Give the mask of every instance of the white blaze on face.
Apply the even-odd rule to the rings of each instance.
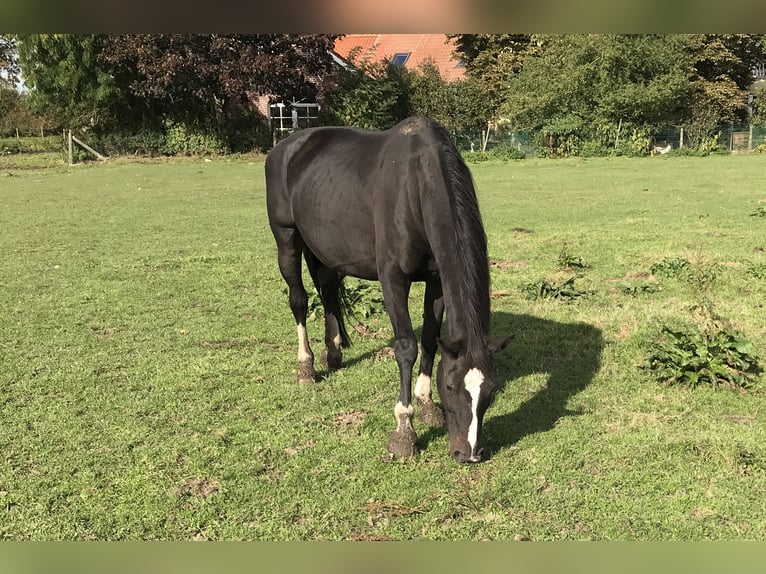
[[[309,360],[311,356],[309,342],[307,332],[305,325],[297,324],[298,346],[298,353],[297,357],[300,362]]]
[[[478,368],[472,368],[466,374],[464,378],[464,386],[469,393],[472,399],[471,405],[472,415],[472,420],[468,430],[467,439],[471,447],[472,454],[476,446],[478,430],[478,420],[477,411],[479,396],[480,396],[481,386],[484,381],[484,376]]]

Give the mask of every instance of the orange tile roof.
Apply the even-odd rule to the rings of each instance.
[[[348,34],[336,40],[334,46],[335,53],[346,61],[354,47],[360,47],[357,59],[361,60],[366,58],[375,61],[393,57],[397,53],[411,53],[404,66],[410,70],[418,68],[426,60],[431,59],[437,67],[445,80],[449,81],[465,78],[465,69],[457,66],[459,60],[452,55],[454,48],[454,40],[448,39],[444,34]]]

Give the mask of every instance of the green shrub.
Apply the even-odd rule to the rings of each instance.
[[[558,262],[561,267],[566,268],[576,268],[585,269],[590,267],[590,264],[584,260],[582,256],[576,255],[570,252],[566,243],[565,242],[558,256]]]
[[[129,154],[151,156],[162,154],[167,147],[167,136],[161,129],[144,127],[131,132],[117,131],[112,131],[101,134],[97,137],[96,147],[110,156]]]
[[[630,281],[626,281],[619,284],[620,291],[628,295],[635,296],[643,294],[655,293],[661,291],[661,287],[659,284],[652,282]]]
[[[747,274],[757,279],[766,279],[766,264],[762,263],[758,264],[754,263],[750,263],[746,270]]]
[[[487,161],[500,161],[519,160],[525,158],[525,153],[510,144],[502,144],[483,152],[479,151],[466,151],[462,152],[463,160],[469,163],[479,163]]]
[[[609,155],[612,151],[600,141],[596,140],[585,140],[580,147],[580,157],[601,157]]]
[[[650,270],[651,274],[666,277],[674,277],[685,276],[688,272],[691,263],[686,259],[678,257],[665,257],[664,259],[651,265]]]
[[[166,139],[163,152],[168,155],[219,155],[229,152],[228,147],[218,135],[214,133],[211,129],[168,120],[165,124],[166,128]]]
[[[674,329],[664,326],[661,330],[659,337],[651,346],[648,354],[641,365],[643,369],[650,371],[655,379],[666,385],[680,384],[689,386],[693,388],[703,384],[708,384],[715,388],[750,388],[757,380],[758,375],[762,372],[757,359],[753,354],[753,343],[740,334],[723,329],[708,333],[693,327]]]
[[[651,147],[651,137],[645,131],[637,129],[633,129],[628,137],[620,140],[615,150],[616,154],[629,157],[639,157],[648,155]]]
[[[530,283],[522,285],[522,290],[528,299],[552,299],[566,301],[571,301],[591,295],[589,291],[578,288],[575,284],[576,277],[573,276],[565,280],[563,283],[557,284],[552,283],[545,279],[534,283]]]

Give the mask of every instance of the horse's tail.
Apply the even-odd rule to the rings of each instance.
[[[346,348],[351,347],[351,340],[349,336],[345,324],[345,319],[351,315],[348,294],[343,279],[340,279],[337,297],[340,312],[336,318],[341,339],[341,347]],[[323,265],[313,253],[304,247],[304,255],[308,270],[324,308],[326,309],[325,293],[319,280],[319,270]]]

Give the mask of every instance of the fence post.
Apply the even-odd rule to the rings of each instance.
[[[71,167],[73,164],[73,144],[72,133],[71,129],[69,130],[68,131],[68,162]]]
[[[752,151],[753,128],[753,127],[752,123],[749,124],[748,143],[748,152]]]
[[[679,149],[684,147],[684,129],[682,126],[680,129],[680,136],[679,145]]]

